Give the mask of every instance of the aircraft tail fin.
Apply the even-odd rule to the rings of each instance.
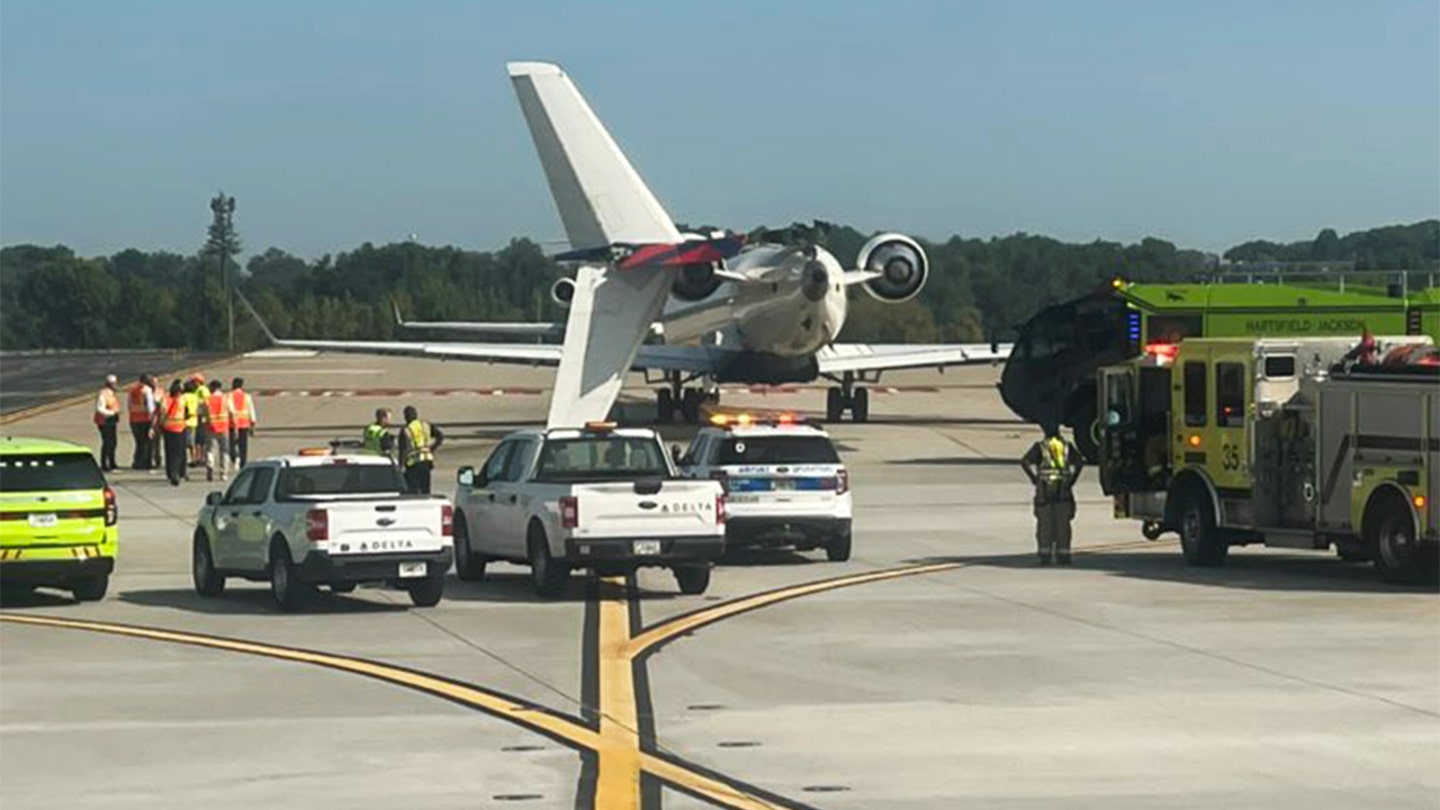
[[[537,62],[514,62],[506,65],[572,248],[579,249],[622,243],[677,243],[682,240],[677,228],[567,75],[557,65]]]

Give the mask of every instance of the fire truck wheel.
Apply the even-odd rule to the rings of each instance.
[[[1210,567],[1222,565],[1228,552],[1228,544],[1216,527],[1214,511],[1208,494],[1196,487],[1186,489],[1185,499],[1180,510],[1180,522],[1179,531],[1183,553],[1187,563],[1192,566]]]
[[[1374,536],[1376,552],[1374,558],[1377,569],[1386,581],[1401,583],[1423,582],[1434,577],[1434,563],[1427,565],[1429,556],[1418,545],[1413,522],[1407,510],[1389,505],[1375,505],[1370,511],[1377,512],[1377,528]],[[1399,499],[1386,499],[1397,503]]]

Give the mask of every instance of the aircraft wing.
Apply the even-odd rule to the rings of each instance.
[[[367,341],[313,339],[284,339],[275,335],[244,295],[237,290],[237,297],[255,320],[273,346],[281,348],[328,352],[416,357],[465,361],[540,366],[560,366],[565,348],[562,344],[530,344],[473,342]],[[718,368],[733,352],[722,348],[696,346],[640,345],[627,368],[636,371],[654,370],[704,374]]]
[[[821,349],[816,357],[821,374],[855,373],[913,368],[922,368],[1000,362],[1009,356],[1011,344],[833,344]]]

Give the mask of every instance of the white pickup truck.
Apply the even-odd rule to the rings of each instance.
[[[282,611],[301,608],[320,583],[337,593],[351,592],[359,582],[381,582],[405,589],[416,606],[429,607],[440,602],[451,558],[453,507],[442,496],[408,495],[400,472],[383,456],[316,453],[262,459],[248,464],[224,493],[211,492],[199,513],[193,540],[192,575],[196,592],[205,598],[222,595],[228,576],[270,582],[273,598]]]
[[[616,427],[609,423],[592,423],[581,429],[522,430],[503,439],[478,471],[468,466],[459,469],[455,525],[456,565],[461,580],[482,580],[488,561],[503,560],[529,565],[537,594],[550,597],[563,591],[572,568],[587,568],[600,573],[624,573],[646,566],[670,567],[683,594],[702,594],[709,584],[711,563],[724,549],[725,496],[718,482],[681,480],[654,430]]]

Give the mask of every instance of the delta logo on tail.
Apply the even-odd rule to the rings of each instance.
[[[746,241],[745,234],[729,234],[709,239],[689,240],[675,244],[653,243],[648,244],[616,243],[558,254],[553,258],[562,262],[586,262],[603,261],[613,264],[619,269],[633,269],[645,267],[676,267],[719,262],[733,257],[739,253]]]

